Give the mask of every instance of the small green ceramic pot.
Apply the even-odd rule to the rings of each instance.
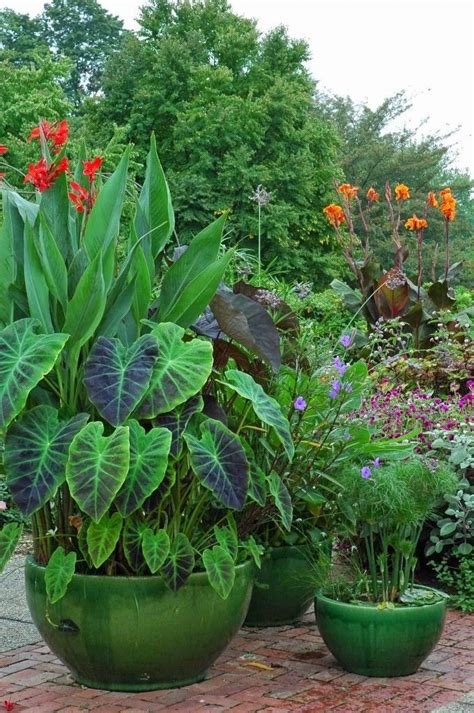
[[[315,556],[313,547],[306,545],[271,548],[263,559],[261,569],[256,571],[255,584],[245,625],[265,627],[291,624],[297,622],[305,613],[313,601],[316,585],[312,568]]]
[[[380,609],[375,606],[351,604],[337,601],[318,594],[315,601],[316,621],[323,640],[340,665],[347,671],[367,676],[380,677],[392,677],[413,674],[432,650],[440,638],[444,624],[446,612],[446,599],[441,597],[433,603],[417,606],[405,606]]]
[[[54,605],[47,605],[44,576],[45,568],[28,558],[25,569],[27,601],[33,620],[49,647],[68,668],[77,682],[89,687],[120,691],[142,691],[182,686],[203,680],[208,669],[224,650],[238,631],[245,617],[252,592],[254,567],[250,562],[237,566],[234,586],[227,600],[220,598],[210,585],[206,573],[192,574],[186,584],[174,594],[159,577],[119,577],[74,575],[64,598]]]

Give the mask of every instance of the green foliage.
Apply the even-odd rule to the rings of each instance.
[[[440,583],[453,590],[450,599],[454,606],[466,613],[474,613],[474,561],[472,556],[464,556],[459,558],[456,566],[450,566],[446,559],[441,563],[432,562],[432,565],[436,573],[437,578]]]
[[[305,66],[309,50],[304,42],[290,39],[282,27],[264,36],[259,35],[254,22],[234,14],[226,1],[216,0],[187,4],[164,1],[150,3],[143,8],[140,23],[141,35],[127,37],[107,65],[103,83],[104,96],[87,107],[87,131],[95,141],[108,142],[113,123],[126,128],[127,136],[144,154],[150,132],[155,132],[164,164],[174,166],[168,175],[177,211],[177,228],[186,241],[211,215],[229,211],[228,229],[232,231],[232,243],[243,240],[255,251],[258,226],[257,208],[249,197],[258,184],[264,184],[272,194],[271,203],[263,210],[262,229],[263,253],[267,261],[277,256],[290,269],[297,273],[306,262],[306,273],[313,271],[321,275],[330,265],[321,266],[317,257],[328,249],[319,239],[324,224],[321,212],[327,192],[320,187],[330,185],[338,170],[334,162],[336,139],[334,131],[315,114],[313,96],[314,84]]]
[[[469,485],[467,481],[463,481],[459,490],[453,494],[448,494],[445,499],[447,506],[442,517],[437,518],[436,527],[430,532],[430,541],[427,546],[425,552],[427,556],[444,552],[448,549],[450,557],[458,557],[471,556],[474,550],[474,486]]]
[[[349,468],[341,474],[340,481],[342,489],[340,508],[342,517],[341,535],[347,537],[356,544],[361,540],[367,564],[365,569],[360,552],[359,568],[367,571],[369,578],[368,588],[370,601],[385,602],[403,601],[403,595],[413,582],[414,571],[417,563],[415,553],[423,525],[432,514],[441,496],[455,493],[459,480],[450,469],[442,465],[433,470],[429,468],[419,459],[412,460],[375,468],[369,474],[356,468]]]
[[[72,552],[66,553],[62,547],[57,547],[50,559],[45,570],[45,582],[48,601],[53,604],[60,600],[64,595],[71,580],[74,574],[76,561],[76,553]]]

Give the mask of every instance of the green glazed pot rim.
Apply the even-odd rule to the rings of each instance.
[[[430,608],[439,604],[446,605],[448,598],[445,593],[433,587],[421,585],[416,585],[416,589],[428,590],[439,594],[440,599],[430,603],[413,606],[408,604],[407,605],[399,604],[395,608],[385,609],[383,611],[389,611],[404,612]],[[354,609],[358,611],[374,611],[378,610],[377,605],[361,607],[360,604],[356,604],[348,602],[344,602],[316,592],[315,600],[320,600],[341,607],[349,609]],[[361,600],[361,604],[366,604],[366,603]]]
[[[155,581],[164,581],[160,575],[138,576],[127,576],[86,574],[76,573],[72,577],[83,580],[103,580],[109,582],[112,580],[116,582],[119,581],[148,582]],[[208,576],[206,571],[201,572],[193,572],[189,577],[186,583],[191,580],[196,583],[208,581]],[[34,559],[33,555],[29,554],[26,558],[26,564],[30,567],[40,570],[44,572],[46,567],[37,563]],[[250,559],[235,566],[236,572],[244,572],[253,567],[253,563]]]

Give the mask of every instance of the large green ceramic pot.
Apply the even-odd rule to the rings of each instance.
[[[143,691],[187,685],[204,679],[208,669],[225,649],[244,621],[251,595],[253,582],[253,565],[248,562],[237,567],[234,587],[225,601],[210,586],[206,572],[192,574],[186,584],[174,594],[159,577],[119,577],[74,575],[64,598],[54,605],[48,605],[45,590],[45,569],[28,558],[25,571],[27,601],[33,620],[47,644],[60,660],[68,667],[76,681],[86,686],[117,691]]]
[[[269,549],[262,561],[261,569],[256,572],[255,583],[248,613],[245,622],[245,626],[277,626],[295,623],[304,615],[313,601],[316,587],[313,568],[315,556],[314,547],[307,545],[295,545],[273,548]]]
[[[374,605],[354,604],[337,601],[318,594],[315,603],[316,621],[323,640],[340,665],[347,671],[367,676],[380,677],[389,677],[409,675],[415,672],[437,643],[442,633],[446,612],[446,599],[442,596],[433,603],[417,606],[398,606],[394,608],[378,608]]]

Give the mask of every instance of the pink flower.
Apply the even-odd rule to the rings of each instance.
[[[6,510],[7,508],[7,503],[5,501],[1,500],[0,501],[0,510]]]

